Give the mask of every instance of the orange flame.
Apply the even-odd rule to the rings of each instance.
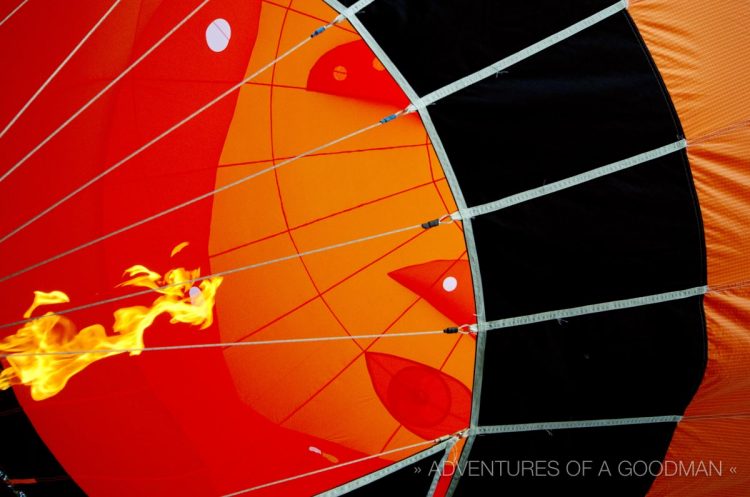
[[[102,324],[93,324],[78,331],[72,321],[64,316],[48,313],[27,323],[14,334],[0,341],[0,354],[25,354],[17,356],[9,355],[5,358],[11,366],[0,372],[0,390],[8,389],[13,385],[22,384],[30,387],[32,399],[40,401],[54,396],[64,388],[70,378],[94,362],[113,355],[128,352],[132,355],[138,355],[145,346],[143,338],[145,332],[159,316],[166,313],[171,317],[170,323],[185,323],[205,329],[212,324],[216,291],[222,281],[222,277],[213,277],[202,281],[196,286],[186,282],[200,277],[200,270],[172,269],[163,276],[138,264],[124,271],[130,279],[118,286],[128,286],[149,288],[160,294],[149,307],[135,306],[115,310],[113,330],[116,334],[108,335]],[[35,309],[43,305],[69,302],[68,296],[60,291],[47,292],[36,291],[33,303],[23,316],[28,319]]]

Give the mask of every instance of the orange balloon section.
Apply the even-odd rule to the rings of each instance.
[[[66,297],[36,313],[86,306],[66,315],[72,331],[92,328],[113,336],[113,317],[124,308],[151,304],[156,294],[124,298],[122,271],[140,264],[162,275],[179,266],[204,276],[258,264],[226,275],[216,290],[213,317],[204,328],[157,317],[141,335],[146,347],[224,343],[226,347],[106,355],[78,370],[57,393],[43,400],[33,400],[27,385],[14,385],[13,392],[43,442],[86,494],[94,496],[222,495],[388,451],[386,455],[258,491],[251,495],[307,495],[323,491],[385,466],[430,445],[394,450],[463,430],[469,423],[475,340],[465,333],[388,337],[400,333],[438,330],[475,322],[472,279],[460,222],[425,230],[417,226],[457,210],[432,142],[417,114],[410,114],[323,148],[317,148],[401,110],[409,103],[386,69],[349,24],[342,22],[314,39],[205,112],[66,201],[0,245],[0,277],[12,275],[0,288],[2,323],[19,320],[38,292],[63,292]],[[0,189],[0,232],[6,234],[125,157],[337,17],[321,0],[269,1],[226,0],[207,4],[94,104],[10,175]],[[197,0],[123,1],[0,143],[5,172],[201,3]],[[19,47],[7,56],[14,73],[4,81],[0,120],[5,124],[105,10],[101,2],[85,1],[76,10],[32,1],[0,33],[1,45]],[[257,172],[244,183],[111,236],[107,234]],[[39,22],[49,37],[37,38],[27,27]],[[234,347],[231,342],[270,341],[283,343]],[[369,239],[361,239],[414,225],[418,228]],[[2,339],[19,329],[2,329]],[[294,341],[330,337],[342,340]]]
[[[211,268],[214,272],[312,250],[428,221],[457,209],[428,135],[417,115],[409,115],[287,165],[286,160],[377,121],[403,108],[408,102],[378,60],[348,24],[340,24],[242,89],[219,165],[216,188],[274,165],[281,166],[215,198],[210,237]],[[374,338],[227,349],[225,355],[242,400],[275,423],[371,454],[454,432],[468,426],[475,341],[465,335],[456,340],[433,335],[407,338]],[[424,231],[411,231],[265,266],[227,277],[216,300],[222,340],[228,342],[392,333],[440,329],[475,321],[457,322],[452,306],[473,307],[472,286],[460,224]],[[278,56],[335,14],[321,2],[295,2],[293,10],[264,2],[261,11],[258,38],[248,67],[248,74]],[[403,284],[397,274],[409,268],[427,279],[420,288]]]

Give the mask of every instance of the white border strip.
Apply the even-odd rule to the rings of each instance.
[[[418,111],[432,142],[456,201],[459,211],[453,219],[464,219],[464,231],[472,276],[477,314],[477,325],[480,330],[486,328],[486,320],[482,284],[480,275],[478,258],[471,220],[463,195],[447,154],[426,107],[430,104],[502,70],[568,38],[626,8],[627,2],[621,1],[577,23],[483,69],[435,91],[420,99],[408,82],[359,20],[337,0],[325,0],[329,5],[347,18],[377,56],[405,93],[411,102],[410,108]],[[478,333],[476,346],[474,380],[472,391],[471,427],[475,427],[478,421],[483,375],[486,341],[486,333]],[[473,443],[473,436],[470,435],[462,452],[459,464],[465,463]],[[452,495],[459,479],[454,476],[448,491],[448,496]],[[596,172],[591,172],[591,180]]]
[[[385,338],[412,337],[434,335],[447,335],[443,330],[430,330],[424,331],[359,335],[346,335],[280,339],[190,344],[186,345],[161,346],[102,349],[72,350],[25,352],[6,352],[0,353],[0,359],[27,357],[62,356],[70,356],[96,354],[103,355],[111,355],[123,353],[138,354],[145,352],[156,352],[224,348],[238,348],[258,346],[312,343],[355,340],[365,340],[370,339],[377,340]]]
[[[439,462],[438,469],[435,473],[427,494],[427,497],[434,497],[437,487],[442,476],[444,467],[452,449],[455,446],[459,439],[455,437],[448,441],[445,448],[445,452],[443,456]]]
[[[452,497],[456,490],[459,484],[461,476],[465,471],[468,464],[471,453],[476,436],[470,432],[464,445],[457,465],[458,469],[454,471],[449,487],[446,492],[446,497]]]
[[[452,215],[453,220],[466,219],[476,217],[503,209],[591,181],[673,153],[687,147],[687,141],[683,139],[665,146],[655,149],[573,176],[488,203],[466,209]]]
[[[591,428],[609,427],[664,423],[678,423],[682,420],[682,416],[678,415],[667,415],[663,416],[637,417],[572,421],[554,422],[545,422],[521,424],[495,425],[483,426],[472,429],[473,433],[477,435],[483,435],[513,433],[550,430],[561,430]]]
[[[621,0],[615,4],[596,13],[554,34],[487,67],[436,90],[421,98],[419,102],[414,103],[416,108],[425,107],[452,94],[476,83],[534,55],[556,44],[561,42],[627,8],[627,1]]]
[[[374,472],[323,493],[317,494],[316,497],[338,497],[374,482],[441,451],[448,453],[450,449],[458,440],[455,436],[428,449]]]
[[[411,106],[417,109],[427,132],[460,212],[467,210],[467,205],[449,157],[427,109],[419,106],[421,99],[400,71],[357,17],[348,10],[337,0],[324,0],[333,8],[342,14],[352,25],[394,79],[411,102]],[[485,314],[484,297],[477,251],[471,220],[467,219],[463,224],[464,235],[471,272],[478,323],[485,323]],[[479,334],[476,340],[471,412],[471,426],[475,426],[478,421],[483,375],[486,339],[485,334]],[[461,455],[461,461],[466,459],[473,442],[473,437],[468,438]],[[459,474],[455,472],[450,486],[455,487]]]
[[[610,311],[626,309],[684,299],[706,294],[710,289],[707,285],[687,289],[650,295],[583,306],[533,314],[496,320],[487,322],[484,326],[479,328],[480,334],[484,331],[527,325],[540,322],[586,315]]]
[[[334,7],[334,9],[338,11],[345,18],[349,20],[358,12],[363,9],[367,6],[374,2],[374,0],[359,0],[348,8],[345,7],[338,2],[335,2],[341,7],[339,8]]]
[[[330,6],[342,14],[353,26],[391,75],[412,103],[419,102],[420,98],[400,71],[357,17],[337,0],[325,0]],[[466,211],[467,205],[450,160],[428,111],[420,107],[419,113],[445,175],[457,206],[461,212]],[[464,233],[471,270],[478,322],[483,322],[485,318],[483,293],[476,245],[471,224],[467,221],[464,225]],[[478,337],[477,344],[477,353],[475,357],[475,374],[473,391],[481,390],[481,375],[477,375],[476,371],[481,371],[483,364],[484,337]],[[476,423],[478,416],[478,394],[472,404],[472,423]]]

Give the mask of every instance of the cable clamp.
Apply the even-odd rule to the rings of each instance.
[[[384,117],[385,118],[381,119],[380,122],[381,124],[385,124],[397,118],[400,115],[397,113]]]
[[[314,38],[326,31],[328,29],[329,25],[325,25],[327,26],[322,26],[315,30],[310,36],[310,38]]]
[[[459,333],[464,334],[476,334],[477,330],[476,325],[463,324],[459,326],[446,328],[442,331],[446,334],[455,334]]]

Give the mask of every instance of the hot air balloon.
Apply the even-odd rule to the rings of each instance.
[[[750,472],[748,355],[750,212],[750,130],[748,5],[741,1],[594,0],[518,2],[419,0],[81,0],[72,3],[14,0],[0,6],[3,76],[0,91],[0,387],[2,440],[0,495],[78,496],[398,495],[451,496],[572,494],[638,496],[745,496]]]

